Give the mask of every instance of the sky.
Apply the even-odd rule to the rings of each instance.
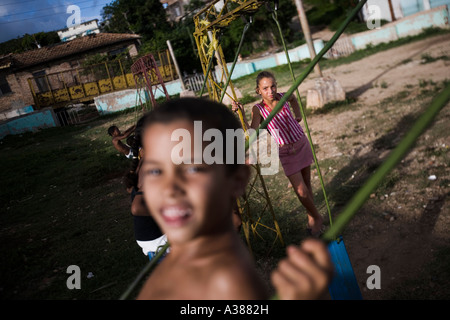
[[[63,29],[67,27],[68,19],[74,14],[73,10],[67,13],[68,6],[75,5],[80,8],[80,14],[81,22],[97,19],[101,22],[101,11],[104,6],[112,2],[112,0],[0,0],[0,43],[22,36],[27,33],[32,34],[43,31],[45,32]],[[71,23],[74,23],[74,18]]]

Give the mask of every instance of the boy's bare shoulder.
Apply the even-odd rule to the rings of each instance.
[[[211,292],[212,299],[234,299],[238,300],[259,299],[263,299],[267,298],[266,289],[260,278],[255,275],[255,270],[252,265],[242,261],[239,264],[231,261],[222,261],[222,263],[216,265],[211,274],[210,281],[208,285],[208,292]]]
[[[176,268],[171,264],[165,264],[163,268],[156,268],[154,272],[145,285],[137,299],[184,299],[201,300],[205,299],[214,300],[250,300],[263,299],[267,298],[266,289],[260,280],[255,274],[255,270],[244,261],[235,262],[237,261],[228,257],[224,259],[211,259],[205,263],[184,264],[183,268]]]

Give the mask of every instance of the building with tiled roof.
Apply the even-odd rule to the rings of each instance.
[[[60,59],[69,59],[74,56],[89,55],[94,51],[104,51],[109,52],[111,47],[118,45],[121,49],[126,41],[134,44],[136,41],[140,39],[140,36],[133,34],[98,33],[78,38],[71,41],[59,43],[54,45],[28,51],[13,55],[13,65],[15,69],[21,69],[44,63],[53,62]]]
[[[113,57],[127,50],[129,55],[132,57],[137,55],[140,42],[140,36],[133,34],[96,33],[77,38],[73,40],[16,54],[11,54],[0,56],[0,119],[5,117],[4,115],[21,108],[35,104],[32,96],[28,79],[33,77],[51,74],[81,67],[83,60],[91,56],[98,54],[105,54]]]

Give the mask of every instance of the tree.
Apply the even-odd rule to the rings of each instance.
[[[357,5],[358,1],[356,0],[305,0],[305,4],[309,5],[309,9],[305,6],[305,8],[309,23],[312,25],[325,25],[329,26],[334,31],[340,23],[340,22],[344,21],[348,13]],[[358,15],[353,19],[360,22]]]
[[[193,16],[197,10],[205,6],[205,0],[192,0],[185,8],[186,16],[178,22],[171,24],[167,21],[166,14],[159,0],[116,0],[105,6],[102,13],[103,19],[107,22],[104,28],[104,32],[136,33],[143,37],[143,43],[140,49],[140,54],[155,53],[166,48],[166,40],[170,40],[176,57],[182,70],[191,73],[194,69],[201,70],[200,62],[196,53],[197,49],[192,35],[194,30]],[[241,53],[244,57],[252,53],[257,49],[263,50],[270,46],[281,45],[278,29],[267,8],[263,6],[254,15],[252,25],[247,33]],[[234,57],[244,28],[244,23],[241,19],[237,19],[224,29],[221,38],[221,43],[226,59],[230,60]],[[292,0],[279,0],[277,15],[285,38],[288,43],[301,35],[295,35],[289,27],[289,23],[296,14],[296,10]]]
[[[52,31],[50,32],[41,32],[30,35],[31,34],[25,34],[24,36],[9,40],[0,44],[0,55],[11,53],[20,53],[29,50],[38,49],[37,43],[42,47],[54,44],[60,42],[60,39],[56,31]]]
[[[241,53],[244,57],[250,54],[256,50],[263,50],[269,47],[278,46],[282,44],[276,24],[272,18],[272,15],[266,6],[262,6],[253,16],[253,22],[246,34]],[[297,14],[295,6],[292,0],[280,0],[277,12],[277,19],[282,30],[283,36],[287,42],[295,41],[295,37],[300,37],[300,34],[295,35],[290,28],[289,25],[293,17]],[[234,57],[236,48],[237,48],[242,34],[245,23],[242,19],[237,19],[230,24],[224,31],[221,40],[223,50],[226,57]],[[269,1],[268,6],[273,9],[273,5]],[[247,21],[250,18],[246,17]]]
[[[154,40],[155,37],[158,38],[160,32],[170,31],[170,25],[167,20],[165,11],[161,3],[157,0],[115,0],[103,8],[102,16],[105,23],[103,30],[106,32],[119,33],[135,33],[141,35],[145,41],[150,40]]]
[[[114,33],[135,33],[131,28],[131,26],[127,19],[127,11],[123,11],[125,6],[118,0],[112,2],[108,5],[104,6],[102,12],[102,17],[104,22],[104,26],[102,29],[103,32]]]

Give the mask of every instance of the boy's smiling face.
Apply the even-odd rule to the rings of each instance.
[[[183,243],[202,235],[213,234],[230,227],[231,222],[231,213],[233,201],[243,190],[242,183],[236,174],[227,174],[226,166],[218,164],[194,164],[194,159],[202,158],[202,154],[195,154],[194,141],[194,127],[192,123],[186,120],[179,120],[169,123],[153,123],[145,130],[143,138],[143,146],[145,153],[142,168],[144,198],[152,215],[172,244]],[[191,134],[191,155],[187,155],[190,161],[184,161],[180,164],[172,163],[172,151],[179,141],[172,141],[171,137],[174,130],[180,128],[187,129]],[[184,164],[188,162],[192,164]]]

